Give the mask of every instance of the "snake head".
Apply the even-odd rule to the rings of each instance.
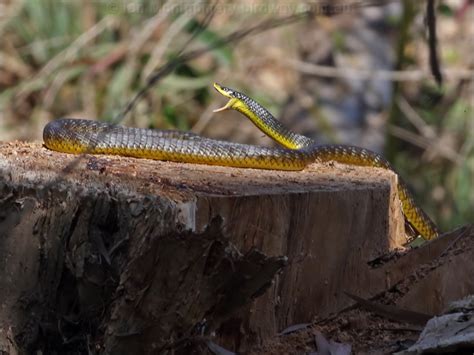
[[[220,112],[229,109],[233,109],[235,105],[239,103],[239,97],[238,97],[240,93],[232,89],[222,86],[217,83],[214,83],[214,88],[221,94],[225,97],[229,98],[229,101],[223,107],[213,110],[213,112]]]

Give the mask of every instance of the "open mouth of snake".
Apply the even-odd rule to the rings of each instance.
[[[223,106],[219,108],[213,110],[213,112],[219,112],[232,108],[232,106],[236,101],[236,99],[232,97],[230,93],[223,88],[222,86],[217,83],[214,83],[213,85],[216,90],[217,91],[222,95],[225,97],[229,98],[229,101]]]
[[[235,101],[235,99],[230,99],[225,105],[219,108],[213,110],[214,113],[224,111],[231,108],[233,104]]]

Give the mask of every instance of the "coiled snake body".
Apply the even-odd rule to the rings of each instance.
[[[233,108],[248,117],[259,129],[286,148],[269,148],[210,139],[186,132],[153,130],[127,127],[94,121],[77,119],[59,119],[46,124],[43,133],[43,139],[46,147],[53,150],[69,153],[112,154],[153,159],[248,168],[283,170],[301,170],[312,162],[336,161],[347,164],[378,167],[393,170],[388,161],[378,154],[363,148],[343,145],[317,145],[312,139],[295,133],[289,130],[263,107],[247,96],[234,90],[214,84],[215,89],[230,100],[225,106],[215,112]],[[417,206],[403,182],[399,178],[398,191],[404,215],[409,224],[425,239],[434,239],[438,234],[436,226],[421,208]]]

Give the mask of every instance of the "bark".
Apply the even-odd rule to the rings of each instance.
[[[389,257],[407,241],[396,190],[396,175],[380,169],[357,168],[334,164],[313,165],[301,172],[282,172],[193,165],[118,157],[96,156],[77,157],[50,151],[37,144],[13,142],[0,144],[0,338],[0,349],[49,352],[158,353],[168,350],[187,352],[209,339],[238,351],[263,343],[289,325],[326,317],[351,305],[344,291],[368,298],[397,285],[417,268],[418,260]],[[435,298],[430,304],[441,307],[445,299]]]

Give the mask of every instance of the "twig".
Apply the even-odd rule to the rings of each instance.
[[[161,40],[159,45],[154,49],[150,59],[143,70],[142,76],[146,78],[150,77],[153,73],[161,58],[174,37],[186,26],[196,13],[189,14],[183,13],[173,24],[164,35]],[[194,30],[192,34],[182,47],[178,54],[179,55],[183,53],[183,52],[194,39],[208,27],[215,14],[215,9],[216,3],[210,5],[210,10],[206,11],[206,15],[200,26]]]
[[[23,1],[14,1],[10,2],[2,2],[2,13],[0,19],[0,37],[3,37],[3,34],[9,23],[9,20],[14,17],[18,15],[21,11],[24,5]]]
[[[422,70],[413,70],[395,71],[383,70],[361,69],[335,67],[319,65],[298,60],[284,60],[285,63],[303,73],[323,77],[339,78],[357,80],[379,80],[402,81],[419,81],[431,77],[431,74]],[[474,70],[464,69],[447,69],[443,71],[446,78],[452,80],[457,80],[461,79],[474,80]]]
[[[435,0],[428,0],[426,10],[426,22],[428,29],[429,60],[431,72],[436,81],[439,87],[441,86],[443,81],[437,49],[436,23],[435,8]]]
[[[48,111],[51,107],[59,91],[64,84],[69,78],[69,72],[65,71],[60,71],[55,77],[52,81],[52,82],[49,86],[44,95],[42,106],[43,106],[43,110]]]
[[[83,76],[80,81],[79,85],[80,89],[82,105],[84,107],[83,112],[85,112],[88,117],[97,117],[97,109],[95,105],[97,94],[96,86],[91,82],[87,76]]]
[[[214,116],[213,114],[213,110],[219,107],[217,106],[209,105],[200,116],[196,123],[195,123],[191,129],[192,132],[199,134],[203,132],[204,130],[208,125]]]
[[[3,68],[17,75],[21,78],[27,77],[31,72],[31,68],[23,62],[19,58],[4,52],[0,52],[0,68]]]
[[[84,47],[91,41],[103,32],[103,31],[112,26],[117,22],[113,16],[107,16],[92,27],[87,31],[82,34],[75,40],[65,49],[59,53],[48,62],[41,70],[36,76],[47,76],[57,69],[58,66],[75,58],[80,49]]]
[[[22,54],[31,54],[37,47],[41,47],[47,49],[53,49],[62,46],[66,43],[71,42],[71,36],[58,36],[49,38],[42,40],[37,40],[31,43],[21,46],[17,47],[18,52]]]
[[[393,136],[403,140],[421,148],[432,153],[435,152],[451,161],[456,164],[461,164],[463,160],[461,156],[454,150],[450,147],[439,144],[440,139],[435,139],[423,137],[403,128],[389,124],[388,128],[388,132]]]
[[[52,73],[60,66],[64,63],[72,60],[76,57],[79,50],[86,45],[106,29],[110,27],[116,23],[116,20],[110,16],[106,16],[105,18],[82,34],[70,45],[65,49],[59,53],[48,62],[32,79],[23,85],[17,95],[22,96],[28,91],[30,87],[35,87],[34,83],[43,80],[43,78],[47,77]]]
[[[360,297],[356,295],[352,294],[348,292],[343,292],[345,294],[363,308],[385,318],[416,325],[424,326],[428,320],[432,318],[434,315],[421,313],[399,308],[398,307],[382,304],[377,303]]]
[[[457,244],[459,240],[465,237],[466,237],[467,233],[472,234],[473,231],[474,233],[474,229],[472,225],[471,226],[467,226],[461,231],[460,231],[459,235],[455,237],[455,239],[451,241],[441,254],[440,257],[444,257],[444,256],[448,255],[449,252],[451,252],[453,247]]]
[[[193,17],[193,14],[183,13],[169,26],[167,30],[161,38],[159,43],[155,47],[152,52],[148,61],[143,69],[142,77],[147,78],[153,73],[160,62],[166,50],[169,49],[170,45],[175,38],[183,29]]]
[[[424,137],[431,139],[435,138],[436,134],[433,128],[424,122],[424,121],[420,116],[415,110],[403,96],[399,96],[396,101],[397,104],[401,111],[406,117],[416,128]]]

